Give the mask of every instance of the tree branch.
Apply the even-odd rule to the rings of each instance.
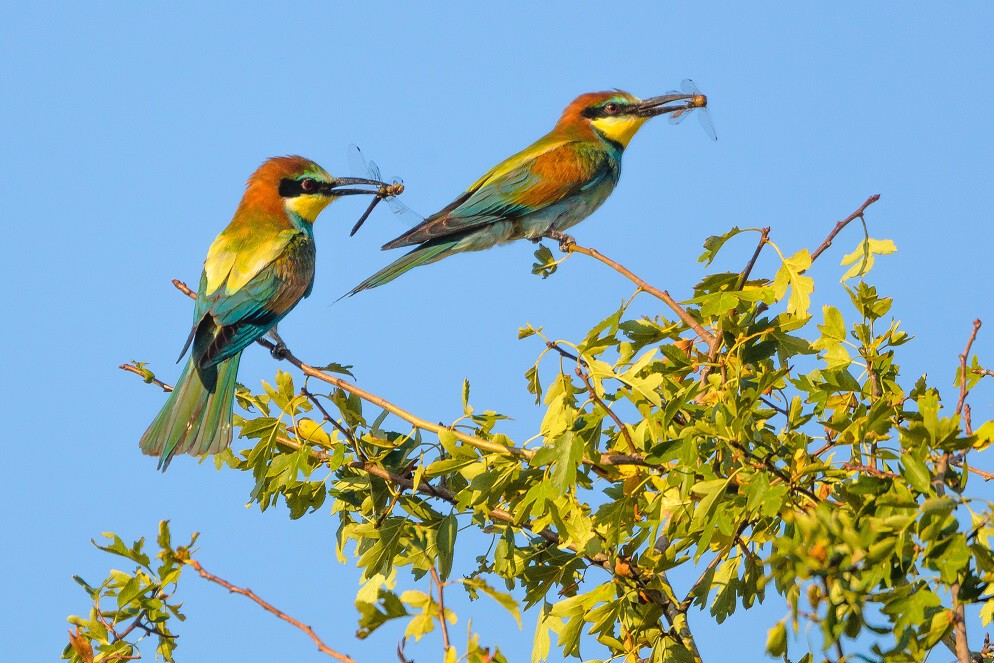
[[[763,248],[768,242],[771,227],[765,227],[760,230],[761,236],[753,255],[740,275],[736,288],[737,291],[741,291],[744,286],[747,282],[753,268]]]
[[[970,351],[982,324],[979,318],[974,320],[972,330],[963,353],[959,355],[960,363],[960,390],[956,410],[957,415],[961,414],[969,391],[967,384],[967,364]]]
[[[207,571],[198,561],[191,559],[184,559],[184,563],[192,567],[204,578],[225,588],[230,592],[243,595],[252,600],[267,611],[299,629],[309,636],[317,646],[320,651],[343,663],[356,663],[354,659],[327,646],[317,635],[311,627],[288,615],[261,598],[250,589],[239,587]]]
[[[432,579],[437,587],[439,608],[439,618],[444,650],[448,651],[451,645],[446,621],[443,590],[444,586],[434,566],[430,569]]]
[[[661,300],[675,312],[682,321],[709,345],[714,342],[714,335],[703,328],[699,322],[692,316],[664,290],[660,290],[651,285],[620,264],[608,258],[596,250],[571,243],[568,247],[568,252],[574,252],[583,254],[593,258],[605,264],[624,276],[637,285],[639,289],[652,295]]]
[[[506,446],[427,421],[387,401],[348,382],[305,363],[286,349],[281,354],[281,358],[294,365],[306,375],[327,383],[381,408],[418,428],[438,434],[449,433],[469,445],[486,452],[509,455],[526,460],[534,456],[534,451]],[[633,578],[653,601],[661,606],[671,626],[678,629],[678,636],[690,650],[697,661],[701,660],[695,642],[678,607],[659,592],[648,587],[646,578],[653,575],[640,570],[631,563]],[[693,329],[708,343],[714,338],[666,293],[647,284],[625,268],[595,251],[573,245],[577,250],[608,264],[635,282],[640,288],[664,301]],[[592,564],[613,573],[613,564],[605,554],[587,555],[570,546],[561,546],[559,534],[547,528],[536,531],[528,521],[518,524],[510,512],[497,508],[490,511],[488,515],[493,520],[531,531],[551,544],[570,550]],[[413,481],[369,462],[356,460],[350,466],[381,478],[403,488],[415,490]],[[598,462],[584,459],[583,463],[593,467],[634,465],[649,466],[644,459],[636,455],[601,454]],[[446,488],[423,482],[416,487],[417,491],[456,505],[457,497]],[[197,294],[178,279],[172,279],[173,286],[189,297],[195,299]],[[275,614],[275,609],[265,604],[256,596],[234,588],[229,590],[249,596]],[[140,367],[124,364],[120,369],[145,377]],[[272,352],[277,346],[263,337],[255,342]],[[279,442],[298,448],[304,446],[285,437],[281,437]],[[331,457],[317,450],[311,449],[315,456],[327,462]],[[661,571],[654,574],[663,584],[668,584],[665,572]],[[318,641],[308,627],[296,622],[299,627]],[[171,391],[172,387],[166,383],[156,382],[164,391]],[[556,350],[563,354],[563,350],[557,346]],[[353,661],[346,656],[342,661]]]
[[[833,229],[821,244],[811,255],[811,261],[812,263],[826,250],[831,246],[834,239],[847,225],[857,218],[862,219],[865,211],[868,207],[879,200],[880,194],[874,194],[867,198],[865,202],[854,212],[844,219],[836,223]]]
[[[142,378],[147,383],[154,384],[162,389],[166,393],[173,391],[173,387],[155,378],[153,373],[143,368],[136,364],[119,364],[119,369],[135,374]]]
[[[492,441],[469,435],[457,430],[427,421],[393,404],[388,401],[342,379],[325,373],[318,369],[305,363],[294,355],[287,349],[283,349],[282,358],[295,366],[307,375],[341,389],[371,403],[421,429],[430,431],[436,434],[448,432],[461,441],[482,451],[530,458],[534,452],[513,447],[508,447]],[[196,299],[196,294],[180,280],[172,279],[173,285],[189,297]],[[277,346],[264,338],[259,338],[256,342],[272,352]]]

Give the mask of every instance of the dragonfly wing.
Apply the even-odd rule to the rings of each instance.
[[[670,114],[668,118],[668,122],[674,125],[679,124],[685,119],[692,109],[685,108],[676,111]]]
[[[350,144],[347,148],[346,152],[350,175],[356,177],[360,177],[368,179],[372,179],[371,172],[359,147],[354,144]]]
[[[717,137],[710,112],[706,107],[698,109],[697,113],[699,122],[702,127],[707,134],[713,141],[717,141]]]
[[[700,95],[701,93],[692,79],[686,78],[681,83],[681,91],[686,94],[696,95]]]

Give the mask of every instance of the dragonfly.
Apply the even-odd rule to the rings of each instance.
[[[399,201],[396,197],[402,193],[405,187],[402,179],[394,176],[389,184],[384,183],[379,189],[366,210],[351,230],[350,236],[354,236],[375,208],[381,201],[385,201],[397,217],[408,223],[412,226],[422,222],[424,218]],[[372,161],[367,162],[358,146],[352,143],[347,149],[347,155],[351,175],[381,182],[386,182],[382,179],[380,170],[376,163]]]
[[[716,141],[717,137],[711,117],[710,112],[707,107],[707,97],[699,90],[691,79],[684,79],[681,84],[681,91],[689,96],[687,107],[676,111],[670,115],[669,120],[670,124],[679,124],[690,114],[696,111],[701,126],[711,139]]]

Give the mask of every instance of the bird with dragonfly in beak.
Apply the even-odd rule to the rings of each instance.
[[[243,197],[229,225],[217,237],[209,248],[197,293],[193,326],[179,359],[192,347],[191,357],[163,407],[142,437],[139,445],[145,454],[159,457],[158,467],[164,471],[175,455],[185,453],[197,456],[218,453],[231,443],[233,403],[237,373],[242,350],[268,333],[283,348],[276,326],[313,288],[315,269],[315,246],[313,225],[320,212],[337,198],[350,195],[383,195],[385,191],[399,192],[382,182],[363,178],[336,178],[311,160],[296,155],[268,159],[249,177]]]
[[[619,181],[623,152],[639,129],[651,118],[672,113],[677,122],[696,109],[706,114],[707,99],[687,80],[684,92],[675,92],[642,100],[622,90],[582,94],[568,105],[552,131],[525,149],[496,165],[447,206],[383,246],[383,250],[404,247],[414,248],[352,289],[346,296],[386,284],[415,267],[432,263],[457,253],[482,250],[517,240],[551,238],[565,248],[572,240],[565,232],[594,212],[610,195]]]

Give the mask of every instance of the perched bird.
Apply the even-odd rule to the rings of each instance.
[[[310,294],[314,281],[315,245],[312,225],[319,213],[338,197],[354,194],[377,194],[377,190],[341,188],[353,185],[382,185],[376,181],[359,178],[335,178],[315,163],[299,156],[269,158],[249,177],[244,194],[231,222],[215,239],[208,252],[198,290],[193,326],[179,359],[192,346],[191,357],[167,401],[140,440],[143,453],[160,457],[158,467],[164,471],[175,454],[210,455],[225,449],[232,441],[232,408],[239,362],[243,348],[268,333],[281,345],[275,326],[300,300]]]
[[[351,291],[349,295],[385,284],[416,266],[432,263],[455,253],[481,250],[523,238],[536,240],[547,237],[563,242],[571,239],[562,232],[588,217],[608,198],[620,178],[622,153],[634,135],[648,119],[658,115],[698,107],[693,102],[667,106],[671,102],[692,99],[693,94],[669,94],[642,100],[624,91],[584,93],[568,105],[552,131],[522,151],[502,161],[474,183],[449,205],[382,247],[386,249],[414,246],[413,250],[367,279]]]

